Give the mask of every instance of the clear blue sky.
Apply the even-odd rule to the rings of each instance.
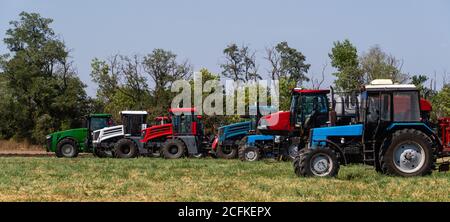
[[[261,72],[265,72],[264,47],[285,41],[305,54],[308,63],[312,64],[309,74],[320,73],[323,63],[329,63],[328,54],[334,41],[348,38],[355,44],[360,54],[377,43],[387,52],[404,60],[403,71],[412,74],[428,74],[433,78],[433,71],[437,72],[439,83],[444,69],[450,72],[450,1],[440,0],[420,1],[402,0],[352,1],[348,0],[332,1],[298,1],[228,0],[216,1],[210,0],[118,1],[74,1],[42,1],[0,0],[0,38],[3,39],[10,20],[16,20],[20,11],[35,12],[54,19],[53,27],[72,51],[72,56],[81,79],[88,84],[88,95],[95,95],[95,86],[90,80],[90,62],[94,57],[105,58],[115,53],[120,53],[130,55],[134,53],[145,54],[156,48],[172,50],[182,59],[188,58],[194,66],[195,70],[205,67],[216,73],[220,72],[219,63],[223,60],[222,51],[228,43],[235,42],[239,44],[245,43],[256,49]],[[332,70],[329,65],[327,71],[327,79],[323,87],[327,87],[334,80],[331,76]],[[3,41],[0,45],[0,53],[7,53]]]

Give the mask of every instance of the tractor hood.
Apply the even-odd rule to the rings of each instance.
[[[87,133],[87,128],[74,128],[76,129],[71,129],[67,130],[54,132],[48,135],[50,136],[54,136],[60,134],[75,134],[80,133],[86,131]]]
[[[222,142],[229,138],[242,137],[248,134],[250,130],[254,130],[253,122],[251,121],[244,121],[246,122],[241,122],[228,125],[224,126],[218,128],[219,134],[219,142]]]
[[[268,134],[277,134],[285,132],[288,132],[292,130],[292,128],[290,124],[290,112],[288,111],[278,111],[280,112],[272,113],[272,114],[261,117],[261,118],[258,123],[258,130]]]
[[[74,128],[76,129],[71,129],[67,130],[54,132],[46,136],[46,139],[49,139],[53,137],[62,137],[60,136],[67,137],[75,137],[73,138],[85,137],[87,133],[88,129],[86,128]]]

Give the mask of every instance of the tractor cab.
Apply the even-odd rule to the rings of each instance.
[[[364,91],[361,96],[361,120],[364,125],[364,140],[367,141],[375,140],[378,138],[383,137],[386,129],[395,123],[400,124],[406,123],[411,124],[421,122],[420,99],[419,91],[417,89],[414,85],[406,84],[393,84],[391,80],[374,80],[371,84],[366,86]]]
[[[85,124],[88,129],[89,132],[92,132],[96,130],[101,129],[105,127],[109,127],[114,125],[114,123],[112,119],[112,115],[110,114],[89,114],[85,119]]]
[[[170,117],[172,121],[173,127],[173,134],[176,135],[189,135],[198,136],[202,135],[203,131],[203,129],[200,121],[201,117],[200,115],[195,115],[196,109],[194,108],[172,108],[174,109],[169,109]]]
[[[91,144],[92,142],[92,132],[106,127],[110,127],[114,125],[111,114],[89,114],[91,115],[86,116],[84,125],[85,125],[88,131],[87,136],[86,144]]]
[[[292,92],[292,99],[290,111],[291,113],[291,124],[294,128],[299,129],[308,129],[322,126],[327,124],[328,120],[328,115],[329,106],[327,94],[331,91],[327,90],[307,90],[298,88],[294,88]]]
[[[125,136],[141,136],[141,132],[147,127],[146,121],[148,113],[145,111],[123,111],[121,112],[120,112],[123,128],[123,129]]]
[[[311,128],[327,125],[329,113],[329,106],[327,94],[331,91],[329,90],[313,90],[297,88],[292,90],[291,103],[290,111],[281,111],[264,116],[259,120],[257,128],[262,134],[271,135],[288,135],[294,132],[304,132]]]

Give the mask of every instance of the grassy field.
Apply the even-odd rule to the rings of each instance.
[[[338,177],[334,179],[320,178],[299,178],[294,175],[290,162],[259,161],[253,164],[236,160],[195,159],[166,160],[157,158],[119,159],[99,159],[90,157],[73,159],[11,157],[13,158],[0,158],[0,201],[450,201],[450,173],[434,172],[431,176],[415,178],[406,178],[390,177],[378,174],[372,168],[359,165],[342,167]]]

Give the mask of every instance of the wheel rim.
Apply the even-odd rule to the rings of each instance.
[[[69,144],[64,144],[66,145],[63,145],[61,150],[63,155],[66,156],[72,156],[74,152],[74,148],[73,146]]]
[[[422,168],[425,162],[426,156],[425,152],[422,146],[415,142],[410,141],[399,144],[393,151],[394,159],[393,157],[395,167],[402,172],[407,173],[412,173],[416,172]]]
[[[246,152],[245,156],[248,161],[252,161],[256,160],[257,156],[257,155],[256,151],[252,150]]]
[[[326,176],[330,173],[332,168],[333,168],[333,163],[330,156],[329,156],[325,154],[316,154],[311,158],[311,162],[310,167],[314,175],[319,176]]]
[[[178,153],[178,146],[171,146],[169,150],[169,151],[171,154],[175,154]]]
[[[289,148],[288,153],[290,157],[295,158],[298,154],[298,145],[291,145]]]

